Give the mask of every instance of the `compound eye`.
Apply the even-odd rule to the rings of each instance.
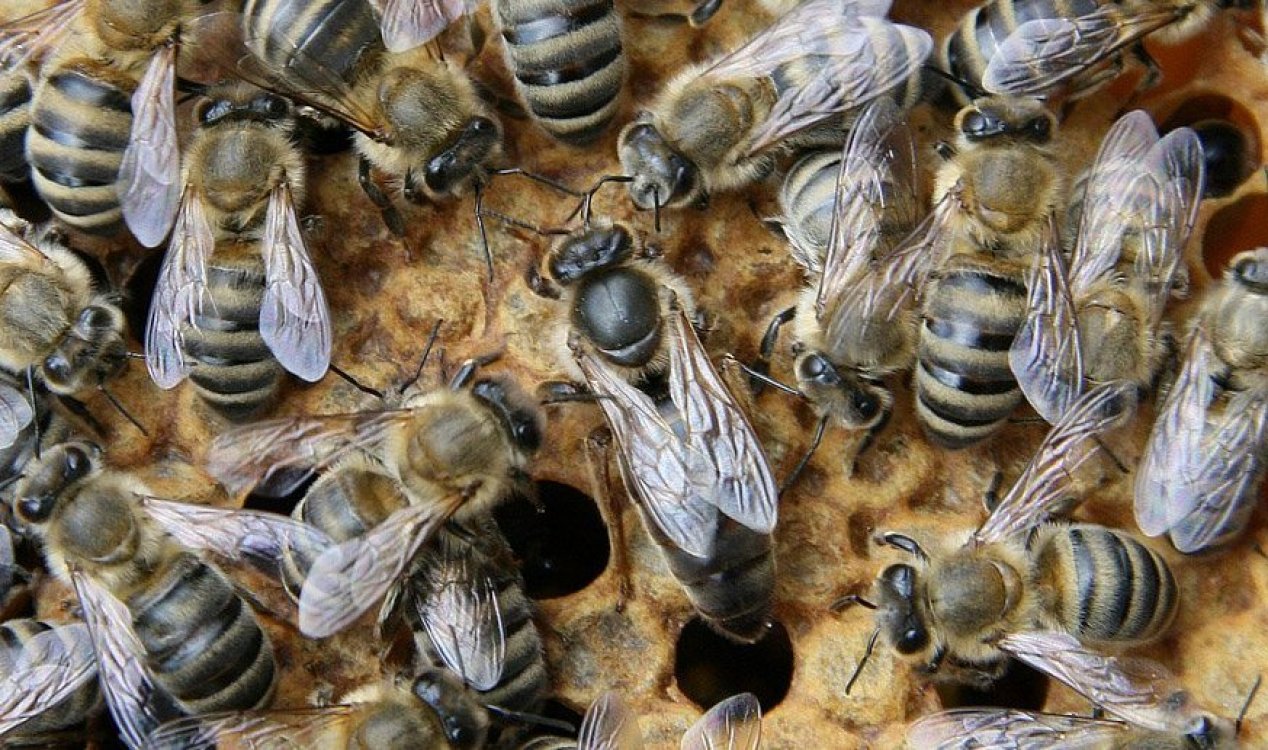
[[[862,418],[869,420],[877,416],[881,408],[881,403],[879,399],[872,394],[862,391],[855,391],[852,395],[852,405],[857,414]]]
[[[535,420],[529,416],[521,414],[515,416],[512,428],[513,438],[516,444],[526,451],[535,452],[541,447],[541,435]]]
[[[277,97],[268,97],[266,100],[266,110],[271,115],[278,116],[282,116],[288,113],[288,106],[285,101]]]
[[[966,115],[963,119],[961,127],[962,132],[970,137],[979,136],[985,133],[988,128],[990,123],[990,119],[978,110],[974,110]]]
[[[54,506],[54,497],[48,493],[37,496],[29,496],[20,498],[16,504],[16,510],[19,517],[27,523],[40,523],[48,519]]]
[[[907,627],[897,639],[895,643],[895,648],[901,653],[906,654],[910,654],[918,652],[924,649],[927,645],[929,640],[927,632],[921,627],[913,623],[909,623]]]
[[[892,592],[904,599],[910,599],[914,597],[915,593],[916,572],[912,566],[905,564],[891,565],[882,574],[882,581]]]
[[[85,450],[77,446],[69,446],[65,448],[64,465],[64,475],[69,482],[85,477],[90,471],[92,466],[92,459]]]
[[[72,374],[71,362],[61,353],[55,353],[48,356],[43,363],[43,369],[47,377],[51,380],[64,383],[70,379]]]
[[[110,327],[113,322],[113,316],[104,308],[96,305],[85,308],[80,317],[80,322],[92,329],[105,329]]]
[[[1028,123],[1028,129],[1036,141],[1045,142],[1050,138],[1051,132],[1051,123],[1049,118],[1041,116],[1033,119]]]

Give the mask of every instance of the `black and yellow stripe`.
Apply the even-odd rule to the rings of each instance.
[[[30,105],[32,94],[29,79],[22,70],[0,71],[0,182],[19,182],[25,180],[28,173],[26,154],[26,135],[30,120]]]

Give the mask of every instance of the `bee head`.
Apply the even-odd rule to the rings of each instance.
[[[641,209],[676,206],[703,200],[704,188],[698,169],[690,161],[671,146],[651,122],[637,121],[626,126],[618,138],[618,153],[624,172],[634,177],[629,187],[632,200]]]
[[[1260,294],[1268,293],[1268,248],[1260,248],[1242,253],[1233,258],[1230,264],[1229,274],[1232,279],[1253,291]]]
[[[887,418],[893,399],[881,383],[848,372],[842,373],[822,352],[808,351],[798,359],[795,368],[798,386],[816,406],[829,416],[850,429],[873,429]]]
[[[445,669],[433,668],[422,671],[414,681],[411,689],[414,695],[434,710],[441,723],[450,747],[456,750],[464,750],[483,747],[488,733],[490,721],[487,711],[478,703],[457,676]]]
[[[978,99],[956,115],[955,128],[962,138],[971,143],[977,143],[998,140],[1020,141],[1037,145],[1048,144],[1056,129],[1056,118],[1037,100],[1014,97],[995,96]]]
[[[118,308],[108,304],[92,304],[83,310],[70,331],[41,365],[41,371],[50,390],[60,394],[72,394],[99,384],[121,372],[127,363],[127,348],[122,336],[123,318]]]
[[[542,422],[541,415],[535,404],[508,381],[495,379],[481,379],[472,384],[472,394],[484,404],[498,417],[513,445],[520,451],[526,454],[535,453],[540,447],[542,440]]]
[[[570,234],[551,253],[548,269],[552,277],[562,285],[572,284],[591,272],[611,268],[629,259],[634,253],[634,239],[627,228],[617,225],[609,227],[594,227]]]
[[[101,452],[98,446],[83,442],[67,442],[53,447],[44,453],[42,457],[26,470],[26,474],[16,487],[14,505],[17,516],[23,522],[36,525],[42,524],[50,518],[60,497],[72,486],[93,474],[99,469]]]
[[[445,195],[454,193],[481,175],[484,167],[498,151],[502,137],[500,127],[489,117],[475,116],[470,119],[448,146],[427,160],[424,169],[424,180],[427,187],[434,195]]]
[[[931,639],[922,609],[917,599],[921,588],[917,570],[910,564],[896,564],[888,567],[880,575],[877,582],[877,619],[878,625],[899,653],[908,656],[924,653],[930,646]]]

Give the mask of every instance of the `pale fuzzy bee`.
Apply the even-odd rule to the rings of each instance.
[[[1028,314],[1010,349],[1010,366],[1030,403],[1044,419],[1053,424],[1086,387],[1113,380],[1130,380],[1143,392],[1151,386],[1169,350],[1163,335],[1163,313],[1183,261],[1182,252],[1194,225],[1203,187],[1204,164],[1201,144],[1192,130],[1181,127],[1161,139],[1145,111],[1136,110],[1121,117],[1107,133],[1086,181],[1079,227],[1068,276],[1060,254],[1043,254],[1028,281]]]
[[[98,669],[87,627],[82,623],[56,625],[28,619],[11,620],[0,625],[0,709],[0,743],[14,742],[15,746],[38,740],[42,733],[63,729],[81,723],[100,707],[100,694],[97,682]]]
[[[325,637],[345,629],[388,594],[428,542],[450,518],[460,522],[481,515],[511,492],[524,476],[524,468],[541,443],[541,424],[537,408],[507,379],[472,379],[482,360],[470,360],[453,377],[448,387],[409,392],[395,409],[270,420],[230,430],[215,439],[208,456],[208,470],[232,492],[242,492],[271,477],[297,469],[320,470],[358,453],[372,456],[409,502],[363,534],[346,539],[315,556],[300,593],[300,629],[308,637]]]
[[[190,373],[200,355],[191,351],[191,339],[211,367],[225,369],[220,360],[243,360],[245,332],[230,342],[221,341],[242,327],[239,296],[247,296],[248,279],[227,284],[212,258],[218,244],[243,241],[257,243],[263,266],[263,289],[258,305],[258,335],[282,367],[308,382],[319,380],[328,368],[332,345],[332,327],[326,299],[305,242],[295,203],[303,197],[305,170],[303,156],[293,138],[293,119],[288,102],[252,87],[236,83],[213,90],[199,110],[200,125],[189,148],[179,213],[150,307],[145,339],[146,364],[155,383],[166,390],[174,387]],[[241,393],[246,390],[227,372],[228,393]],[[207,387],[219,381],[209,376],[199,383]],[[257,408],[272,390],[266,386],[266,395],[252,402]],[[217,319],[222,303],[229,320]],[[208,324],[212,331],[200,331],[200,321]]]
[[[1257,680],[1235,722],[1199,710],[1160,665],[1141,659],[1123,659],[1090,652],[1069,635],[1051,634],[1006,635],[1005,640],[1014,656],[1066,684],[1116,718],[1104,719],[990,708],[966,708],[939,712],[914,721],[907,732],[907,746],[913,750],[970,750],[989,747],[1004,750],[1051,750],[1056,748],[1098,750],[1235,750],[1241,721],[1259,685]]]
[[[1231,541],[1244,530],[1259,497],[1268,457],[1268,325],[1268,249],[1261,248],[1234,256],[1221,284],[1208,294],[1191,333],[1182,369],[1159,411],[1137,474],[1134,506],[1136,519],[1142,531],[1151,537],[1166,533],[1179,551],[1194,552]]]
[[[782,148],[814,145],[817,139],[840,144],[842,123],[828,122],[889,91],[917,71],[933,47],[927,32],[884,20],[889,2],[866,0],[810,0],[783,16],[740,48],[722,58],[689,67],[667,82],[652,106],[619,134],[618,153],[625,173],[634,176],[629,192],[639,208],[675,207],[703,201],[710,193],[734,190],[761,178],[772,168],[775,153]],[[815,134],[809,130],[822,124],[831,132]]]
[[[616,692],[606,692],[593,702],[586,712],[576,740],[553,737],[539,738],[520,746],[520,750],[641,750],[644,746],[637,715]],[[680,750],[760,750],[761,708],[755,696],[749,693],[742,693],[726,699],[714,705],[689,728],[681,739]]]
[[[876,610],[877,629],[867,651],[882,632],[902,657],[918,662],[920,671],[943,680],[985,685],[1000,676],[1014,650],[1009,639],[1013,634],[1042,633],[1069,634],[1093,646],[1121,647],[1150,641],[1164,635],[1178,611],[1179,589],[1166,560],[1129,534],[1092,524],[1044,524],[1051,516],[1068,511],[1074,488],[1074,473],[1097,451],[1096,437],[1120,421],[1126,402],[1135,398],[1134,386],[1118,381],[1089,390],[1053,427],[1020,477],[980,527],[957,549],[926,553],[916,541],[902,534],[886,533],[879,540],[911,555],[914,563],[889,565],[877,578],[875,603],[851,596],[841,603],[859,603]]]

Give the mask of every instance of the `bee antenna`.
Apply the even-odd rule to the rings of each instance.
[[[794,468],[781,484],[778,490],[778,495],[782,496],[797,480],[808,464],[812,456],[820,444],[825,433],[828,420],[826,413],[818,420],[815,433],[809,446]]]
[[[658,187],[654,185],[653,188],[653,200],[654,222],[654,228],[656,233],[660,233],[661,229],[659,192]]]
[[[438,318],[429,335],[419,362],[413,375],[402,387],[402,392],[406,391],[414,385],[420,378],[436,341],[443,319]]]
[[[873,652],[881,630],[877,627],[872,633],[867,643],[864,654],[848,682],[845,688],[845,694],[849,695],[853,687],[860,675],[865,665]]]
[[[626,175],[607,175],[600,178],[585,194],[582,204],[582,222],[584,228],[589,228],[591,221],[591,214],[592,202],[594,197],[605,184],[616,183],[620,184],[633,182],[634,177]]]
[[[987,91],[961,77],[944,70],[935,65],[929,64],[924,64],[924,69],[934,74],[959,86],[974,99],[989,95]]]
[[[34,454],[37,460],[41,458],[41,439],[35,391],[34,376],[34,365],[30,365],[26,370],[26,380],[31,409],[33,414],[32,425],[34,445]]]
[[[147,358],[145,354],[141,352],[126,351],[124,354],[126,358],[131,359],[142,360],[146,360]]]
[[[485,193],[483,186],[478,183],[476,185],[475,211],[477,226],[480,236],[488,273],[488,279],[490,283],[494,280],[493,257],[487,234],[487,229],[484,220],[485,213],[483,209],[483,201]]]
[[[530,724],[564,732],[570,735],[577,733],[577,728],[568,722],[539,715],[505,708],[494,704],[485,704],[486,709],[502,718],[521,723]]]
[[[1256,676],[1256,678],[1249,691],[1235,721],[1235,732],[1239,733],[1244,719],[1254,698],[1261,686],[1262,680],[1262,674]]]
[[[98,388],[115,409],[119,411],[125,418],[145,436],[149,438],[149,434],[136,418],[132,416],[109,390],[105,387],[104,383],[99,383]]]
[[[330,363],[329,367],[331,371],[362,392],[380,399],[384,398],[384,392],[365,385],[345,371],[333,363]]]
[[[23,474],[19,474],[0,481],[0,490],[3,490],[23,479],[25,475]]]
[[[838,613],[850,606],[854,605],[858,605],[870,610],[877,610],[877,605],[869,600],[858,594],[851,594],[842,597],[834,601],[829,608],[833,613]]]

